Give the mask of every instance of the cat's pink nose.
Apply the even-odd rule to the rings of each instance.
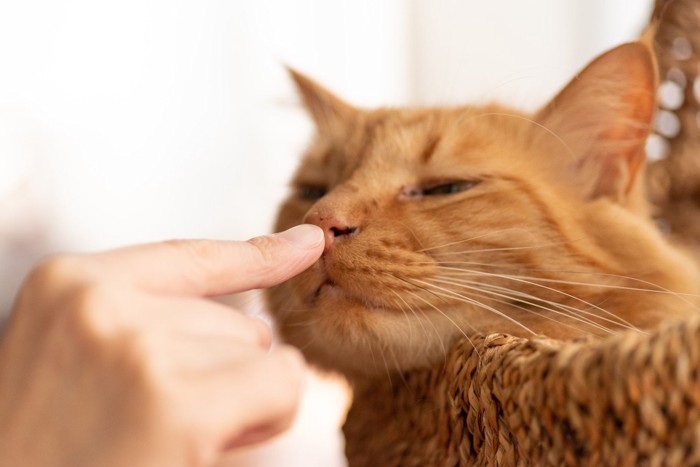
[[[328,251],[336,242],[345,240],[351,236],[359,232],[359,227],[350,225],[350,224],[335,216],[324,215],[317,213],[311,213],[304,217],[304,223],[313,224],[319,226],[325,232],[325,251]]]

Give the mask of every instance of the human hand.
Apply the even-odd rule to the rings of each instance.
[[[203,241],[177,241],[139,246],[90,255],[54,257],[33,270],[19,293],[10,323],[0,344],[0,458],[4,466],[40,467],[125,466],[204,466],[212,464],[227,449],[267,439],[290,425],[300,396],[304,370],[303,359],[297,351],[283,345],[270,351],[271,330],[263,323],[204,297],[272,286],[305,270],[320,256],[324,243],[322,230],[312,226],[299,226],[281,234],[256,238],[247,242]]]

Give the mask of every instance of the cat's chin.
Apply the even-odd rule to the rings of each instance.
[[[389,308],[380,304],[373,302],[371,298],[358,295],[344,288],[339,286],[332,279],[327,279],[318,287],[311,301],[315,303],[319,301],[330,301],[333,305],[342,306],[348,306],[348,303],[339,303],[349,301],[351,306],[353,305],[359,307],[367,312],[376,313],[401,312],[398,310]]]
[[[431,313],[427,310],[410,312],[381,303],[377,297],[372,297],[372,290],[369,286],[366,296],[361,296],[329,280],[325,279],[305,294],[300,294],[298,288],[294,296],[298,313],[281,317],[279,323],[284,339],[302,349],[309,362],[323,369],[340,372],[349,377],[393,374],[432,365],[443,358],[453,339],[460,335],[449,321],[441,320],[418,322],[415,313],[427,320]],[[312,327],[299,323],[313,323]]]

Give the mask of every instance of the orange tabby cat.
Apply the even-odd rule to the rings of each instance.
[[[662,236],[651,220],[644,192],[644,145],[655,108],[655,62],[646,45],[630,42],[603,55],[590,64],[542,110],[531,116],[494,104],[481,107],[364,110],[354,108],[296,71],[291,72],[317,128],[317,135],[294,178],[294,191],[282,206],[276,227],[278,231],[303,222],[316,224],[326,231],[326,253],[310,270],[269,292],[269,304],[285,339],[301,348],[312,363],[353,376],[422,367],[439,361],[454,341],[475,333],[505,332],[525,336],[540,334],[565,339],[588,335],[603,335],[626,329],[646,329],[666,318],[695,313],[700,274],[696,266]]]

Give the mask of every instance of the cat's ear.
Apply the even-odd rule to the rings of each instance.
[[[335,95],[305,75],[290,67],[286,67],[297,88],[304,104],[316,125],[318,130],[324,132],[330,132],[334,133],[343,128],[356,118],[358,110]]]
[[[645,144],[653,118],[656,105],[656,65],[653,54],[647,45],[639,42],[622,45],[598,57],[581,72],[546,106],[536,115],[536,120],[555,135],[562,153],[560,163],[563,159],[569,177],[573,171],[573,177],[583,195],[591,199],[603,196],[625,203],[630,193],[639,191],[645,159]]]

